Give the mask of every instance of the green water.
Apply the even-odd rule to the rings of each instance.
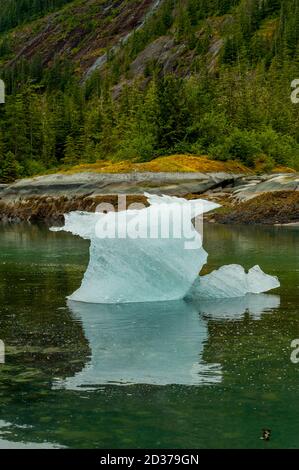
[[[208,226],[205,231],[205,247],[209,253],[208,271],[224,264],[239,263],[248,268],[258,263],[265,271],[278,276],[282,287],[269,295],[238,300],[194,305],[181,302],[165,304],[106,307],[66,303],[66,296],[78,288],[88,260],[88,243],[63,233],[51,233],[46,228],[4,225],[0,229],[0,337],[6,345],[6,363],[0,365],[0,447],[8,447],[153,448],[299,448],[299,365],[291,362],[291,341],[299,336],[299,230],[295,228],[279,228]],[[270,442],[260,441],[261,428],[271,428],[272,436]]]

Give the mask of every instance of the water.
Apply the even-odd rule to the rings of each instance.
[[[65,297],[78,288],[88,261],[88,242],[64,233],[51,233],[45,227],[4,225],[0,227],[0,337],[6,344],[6,364],[0,364],[0,447],[163,448],[228,448],[299,447],[299,365],[290,361],[292,339],[299,338],[298,290],[299,286],[299,230],[295,228],[205,226],[205,247],[210,254],[205,273],[229,263],[239,263],[248,268],[258,263],[264,271],[279,276],[282,288],[268,295],[252,296],[245,299],[202,303],[197,305],[180,302],[118,306],[100,306],[66,302]],[[273,429],[270,443],[259,440],[263,427]]]

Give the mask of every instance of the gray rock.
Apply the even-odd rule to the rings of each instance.
[[[241,202],[251,199],[261,194],[266,192],[285,191],[299,191],[299,173],[288,173],[286,174],[279,174],[263,176],[262,178],[258,179],[252,179],[248,178],[243,179],[243,183],[235,190],[233,194],[234,198]]]
[[[208,190],[218,188],[220,189],[233,184],[243,175],[224,173],[155,173],[149,172],[141,173],[137,172],[120,174],[97,173],[87,172],[86,173],[66,174],[55,174],[24,179],[19,180],[15,183],[2,188],[0,196],[2,200],[11,201],[28,198],[34,196],[47,196],[51,197],[56,196],[64,196],[71,197],[93,195],[130,194],[143,194],[145,191],[150,193],[176,195],[183,196],[189,193],[193,193],[202,194]]]

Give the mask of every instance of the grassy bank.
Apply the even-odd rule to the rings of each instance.
[[[220,161],[214,160],[206,156],[177,154],[161,157],[154,159],[148,162],[140,163],[134,163],[130,161],[113,162],[101,160],[91,164],[81,164],[70,167],[60,167],[57,172],[73,174],[72,173],[86,172],[109,173],[151,172],[200,172],[204,173],[219,172],[225,172],[239,174],[243,173],[248,174],[260,173],[261,169],[257,166],[256,168],[248,168],[240,162],[231,160],[227,161]],[[292,172],[296,171],[291,168],[281,166],[275,168],[270,173],[283,172]]]

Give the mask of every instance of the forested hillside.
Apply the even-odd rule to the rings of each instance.
[[[0,76],[6,83],[6,104],[0,106],[0,177],[3,182],[55,168],[100,160],[148,161],[158,156],[176,153],[206,155],[219,160],[239,160],[247,166],[266,171],[278,166],[287,166],[299,169],[299,106],[290,101],[292,79],[299,78],[299,4],[298,0],[91,0],[0,0]]]
[[[27,21],[32,20],[39,17],[60,7],[61,7],[72,0],[0,0],[0,28],[1,32],[6,31],[14,27]]]

